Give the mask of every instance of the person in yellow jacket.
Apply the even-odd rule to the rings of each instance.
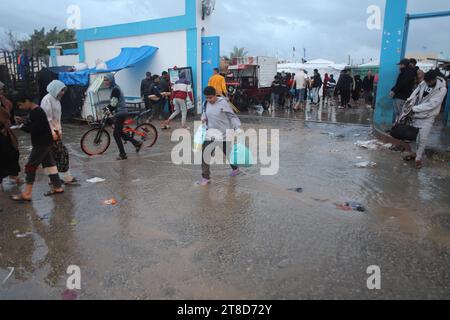
[[[221,74],[220,76],[220,72],[218,68],[214,68],[214,74],[209,80],[208,86],[212,87],[215,89],[218,96],[222,96],[227,97],[227,93],[228,93],[225,79]]]

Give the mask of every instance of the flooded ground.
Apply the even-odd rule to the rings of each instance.
[[[66,287],[68,265],[81,267],[82,287],[77,293],[79,299],[385,299],[426,298],[450,299],[450,169],[447,163],[429,160],[422,171],[416,171],[410,163],[405,164],[398,153],[387,150],[372,151],[355,146],[355,141],[372,139],[369,126],[349,126],[289,121],[246,119],[245,128],[281,129],[281,169],[277,176],[260,176],[259,166],[243,169],[244,174],[237,178],[228,178],[228,167],[213,166],[213,184],[205,189],[194,184],[201,174],[198,166],[173,166],[170,155],[172,146],[169,132],[164,132],[154,148],[138,156],[131,154],[127,162],[115,162],[116,150],[114,144],[104,156],[89,159],[80,152],[79,140],[86,127],[71,125],[65,128],[65,140],[71,152],[73,172],[82,182],[80,186],[67,188],[65,195],[50,200],[41,196],[48,188],[44,175],[39,175],[32,204],[14,204],[7,198],[18,189],[6,185],[6,194],[0,194],[0,282],[0,299],[61,299]],[[381,290],[368,290],[366,269],[373,264],[381,268]],[[341,211],[336,205],[352,201],[361,203],[367,212]],[[354,164],[372,160],[378,166],[359,170]],[[104,183],[90,184],[85,181],[94,177],[106,178]],[[104,205],[104,200],[117,198],[117,206]],[[23,135],[22,143],[28,146],[29,142]],[[25,158],[29,147],[24,147],[22,151]]]

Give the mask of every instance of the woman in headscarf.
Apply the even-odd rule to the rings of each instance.
[[[106,74],[104,77],[104,86],[111,89],[111,96],[110,105],[111,109],[115,111],[115,116],[114,137],[120,153],[117,159],[118,161],[127,159],[127,154],[126,154],[122,140],[128,141],[132,143],[136,149],[136,152],[139,153],[142,147],[143,143],[137,141],[128,135],[123,132],[125,120],[129,117],[129,113],[126,104],[124,95],[120,87],[116,84],[114,74]]]
[[[58,80],[53,80],[47,87],[48,94],[42,99],[40,107],[45,111],[53,136],[54,142],[52,150],[54,158],[55,158],[59,172],[62,177],[62,180],[65,184],[70,185],[77,182],[75,178],[70,174],[69,167],[70,166],[69,153],[67,149],[62,142],[62,130],[61,119],[62,111],[61,100],[67,90],[66,84]]]
[[[18,176],[20,171],[19,159],[18,140],[17,138],[11,129],[11,113],[13,106],[11,102],[4,95],[4,84],[0,82],[0,156],[0,186],[3,179],[9,176],[12,181],[18,184],[22,183]]]

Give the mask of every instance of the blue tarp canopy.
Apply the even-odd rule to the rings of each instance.
[[[122,48],[119,56],[110,60],[105,62],[107,66],[107,70],[98,70],[95,68],[77,72],[63,72],[59,73],[59,79],[67,85],[76,85],[89,86],[89,75],[92,74],[101,73],[116,72],[126,68],[132,67],[138,63],[147,59],[153,56],[157,52],[158,48],[150,46],[143,46],[139,48]]]

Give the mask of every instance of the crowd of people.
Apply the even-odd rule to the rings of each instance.
[[[378,76],[369,71],[366,76],[362,79],[360,75],[352,76],[350,67],[342,71],[339,78],[336,80],[333,74],[326,73],[323,78],[316,68],[311,77],[306,70],[301,70],[297,73],[278,73],[273,80],[271,87],[272,91],[270,112],[282,108],[298,111],[304,110],[306,104],[309,100],[312,106],[316,106],[320,103],[331,105],[338,103],[340,109],[352,108],[351,99],[357,104],[363,94],[366,105],[371,108],[374,108],[376,86],[378,81]]]

